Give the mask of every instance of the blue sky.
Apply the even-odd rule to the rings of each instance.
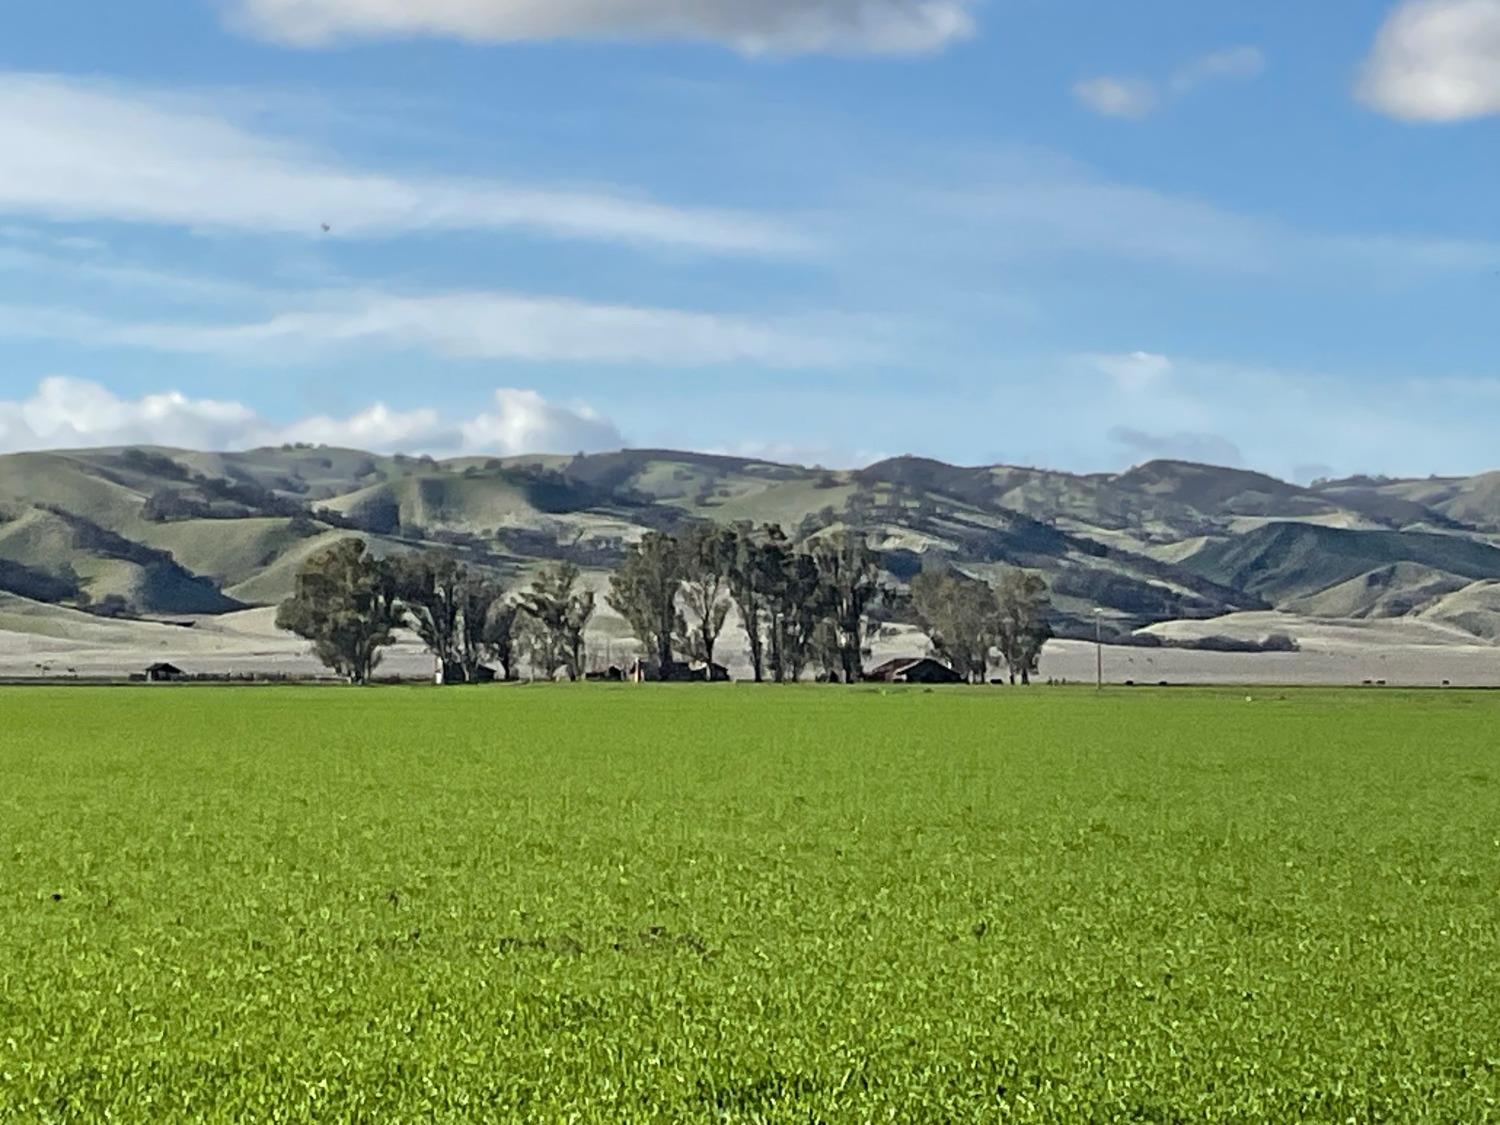
[[[298,439],[445,454],[672,446],[841,465],[901,453],[1103,472],[1161,455],[1240,464],[1296,478],[1357,472],[1458,473],[1500,467],[1489,432],[1500,408],[1500,0],[1355,0],[1218,5],[1172,0],[432,0],[420,6],[377,0],[78,0],[9,11],[0,74],[0,449],[142,441],[225,448]]]

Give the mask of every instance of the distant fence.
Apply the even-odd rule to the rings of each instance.
[[[268,672],[211,673],[180,674],[153,680],[144,672],[129,675],[126,682],[133,683],[279,683],[330,681],[330,677]]]
[[[218,685],[264,686],[297,684],[312,685],[345,683],[342,679],[325,676],[276,673],[206,673],[187,675],[152,682],[145,673],[91,674],[87,673],[77,674],[43,673],[45,674],[0,676],[0,686],[171,686]]]

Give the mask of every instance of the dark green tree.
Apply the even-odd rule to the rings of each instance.
[[[916,576],[911,583],[911,603],[921,625],[931,641],[935,654],[969,682],[983,683],[988,670],[990,650],[995,644],[999,621],[999,608],[995,592],[985,583],[952,569],[929,569]]]
[[[710,664],[714,662],[715,649],[730,608],[731,578],[736,556],[736,537],[733,531],[707,524],[694,527],[679,543],[679,555],[682,574],[680,601],[682,607],[677,628],[682,649],[690,659]]]
[[[827,662],[830,675],[846,683],[856,683],[862,678],[865,653],[865,633],[868,611],[885,593],[880,581],[879,559],[863,535],[846,532],[816,541],[812,553],[820,579],[823,615],[822,649],[835,657]]]
[[[480,670],[487,660],[495,659],[502,663],[505,678],[510,679],[510,657],[508,653],[502,661],[495,643],[496,619],[509,608],[506,601],[507,591],[500,581],[469,571],[459,586],[457,596],[459,615],[456,642],[458,662],[467,683],[477,682]]]
[[[996,644],[1007,667],[1011,684],[1019,677],[1022,685],[1029,685],[1031,677],[1037,673],[1044,645],[1052,637],[1050,596],[1046,582],[1039,574],[1011,567],[1003,573],[996,590],[999,617],[996,632]]]
[[[492,607],[505,598],[505,589],[496,581],[468,567],[448,552],[431,551],[390,560],[388,564],[407,625],[417,634],[440,667],[443,681],[475,682],[487,654],[485,636]]]
[[[446,552],[428,551],[420,553],[392,558],[386,564],[394,582],[397,597],[405,614],[405,623],[419,637],[439,668],[443,682],[461,667],[459,636],[461,621],[460,593],[468,575],[456,558]]]
[[[578,680],[583,674],[586,627],[595,610],[594,591],[579,588],[580,570],[572,563],[560,563],[541,571],[522,598],[522,606],[532,624],[532,645],[533,663],[549,678],[561,667],[571,680]]]
[[[732,552],[729,570],[729,590],[745,633],[755,683],[763,682],[765,677],[771,601],[780,579],[779,557],[771,545],[778,538],[785,540],[779,528],[769,525],[757,532],[751,524],[741,524],[732,531]]]
[[[799,681],[812,658],[815,633],[824,611],[824,591],[816,562],[810,554],[793,548],[779,528],[769,529],[763,549],[769,584],[767,596],[768,661],[773,680],[778,683]]]
[[[311,642],[319,661],[354,684],[366,684],[380,661],[381,650],[394,642],[394,632],[401,623],[402,613],[391,569],[368,553],[364,540],[346,538],[308,560],[297,573],[294,595],[279,606],[276,625]]]
[[[507,683],[517,678],[518,665],[517,650],[521,631],[519,625],[521,608],[518,604],[501,599],[492,603],[484,626],[483,639],[483,650],[486,658],[500,665],[502,677]]]
[[[608,602],[626,621],[641,645],[645,660],[660,669],[670,666],[673,660],[673,639],[679,617],[677,605],[683,574],[681,555],[676,538],[660,532],[649,532],[628,550],[624,561],[611,578]]]

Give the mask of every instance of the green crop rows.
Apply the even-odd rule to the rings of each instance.
[[[1,1120],[630,1121],[1477,1121],[1500,1117],[1500,698],[1476,694],[1124,692],[782,689],[718,688],[259,689],[18,690],[0,693],[0,1102]]]

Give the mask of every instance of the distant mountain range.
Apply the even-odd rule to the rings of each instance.
[[[1500,475],[1404,480],[1362,477],[1300,486],[1244,470],[1159,460],[1119,474],[1080,474],[1004,466],[968,468],[903,457],[856,470],[836,471],[701,454],[645,450],[576,457],[540,456],[446,461],[299,446],[238,453],[201,453],[157,447],[0,455],[0,592],[39,602],[83,606],[98,614],[168,615],[211,614],[276,602],[288,594],[300,562],[340,536],[358,532],[384,553],[445,544],[518,579],[543,560],[568,559],[601,577],[644,529],[677,529],[695,520],[773,522],[804,538],[847,526],[870,534],[894,582],[908,579],[930,560],[946,560],[979,577],[1011,564],[1039,569],[1051,582],[1063,632],[1091,636],[1096,605],[1116,637],[1157,622],[1274,608],[1313,619],[1423,618],[1489,641],[1500,635]]]

